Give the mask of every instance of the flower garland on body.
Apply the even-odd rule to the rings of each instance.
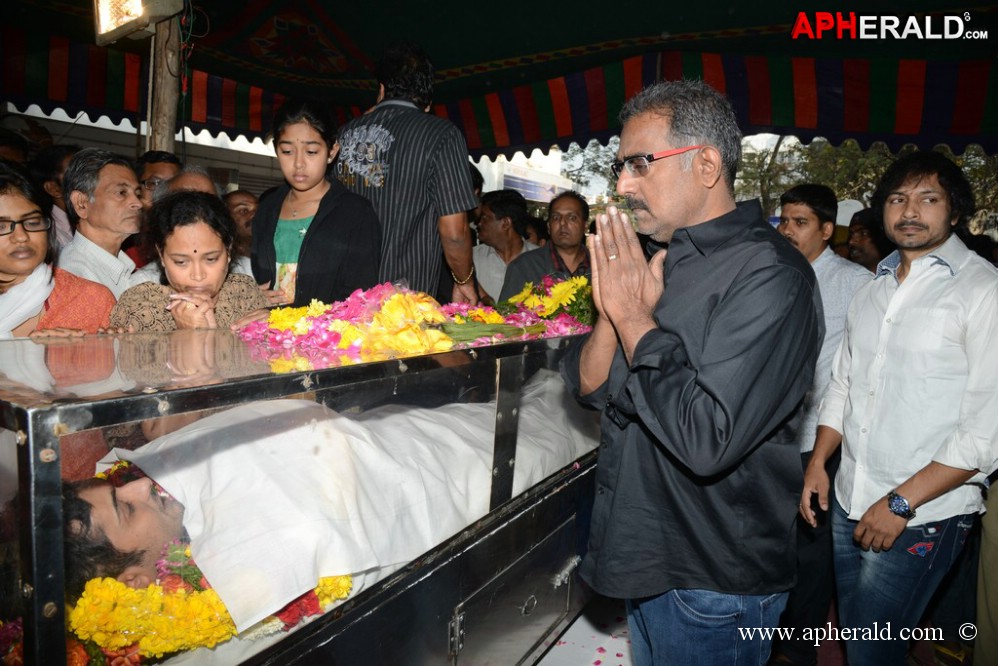
[[[77,651],[75,664],[95,666],[102,664],[142,664],[177,652],[204,647],[211,648],[236,636],[235,626],[224,605],[192,558],[189,544],[180,541],[167,544],[162,558],[157,562],[158,581],[144,589],[134,589],[112,578],[99,578],[88,581],[80,599],[67,613],[68,628],[83,644],[88,659],[81,662]],[[348,576],[321,577],[316,588],[291,602],[280,611],[239,635],[243,639],[253,639],[293,628],[309,617],[325,612],[337,601],[348,597],[352,588],[352,578]],[[145,476],[140,469],[125,461],[120,461],[98,476],[117,485]]]
[[[268,359],[274,372],[302,371],[369,360],[410,356],[518,339],[561,336],[589,331],[592,322],[579,319],[572,315],[573,304],[588,300],[591,313],[591,289],[585,276],[561,282],[552,280],[544,283],[536,299],[501,304],[495,308],[454,303],[442,306],[429,295],[386,283],[367,290],[357,290],[346,299],[329,305],[314,300],[306,307],[273,309],[267,320],[250,323],[238,332],[243,339],[256,345],[254,352]]]

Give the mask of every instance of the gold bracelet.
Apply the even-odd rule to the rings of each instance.
[[[463,285],[469,282],[473,276],[475,271],[474,265],[472,265],[471,270],[467,277],[463,280],[459,280],[454,273],[453,270],[450,271],[455,284],[459,285]]]

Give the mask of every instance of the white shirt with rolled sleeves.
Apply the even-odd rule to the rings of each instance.
[[[859,520],[871,505],[933,461],[955,468],[982,471],[968,482],[919,507],[911,526],[984,510],[979,484],[996,465],[998,451],[998,269],[966,248],[954,234],[938,249],[912,262],[911,270],[900,285],[895,277],[900,255],[895,252],[880,263],[875,279],[856,293],[848,311],[845,335],[834,362],[833,376],[819,409],[819,425],[826,425],[843,434],[842,462],[835,480],[836,499],[852,520]]]

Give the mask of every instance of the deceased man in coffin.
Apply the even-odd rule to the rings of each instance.
[[[240,636],[330,576],[354,575],[354,593],[446,540],[488,512],[495,403],[453,404],[431,410],[389,406],[347,417],[304,399],[253,402],[217,413],[132,451],[114,449],[104,463],[127,460],[147,476],[116,486],[99,478],[67,485],[65,492],[67,599],[73,604],[91,578],[110,577],[138,590],[155,583],[163,571],[156,568],[166,545],[179,539],[190,541],[190,555],[228,612]],[[593,448],[598,430],[591,414],[578,408],[566,395],[555,373],[543,370],[523,389],[513,493],[523,491]]]

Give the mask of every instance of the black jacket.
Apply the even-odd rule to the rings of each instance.
[[[328,304],[345,298],[358,288],[367,289],[377,284],[380,262],[381,236],[380,223],[373,208],[368,200],[348,190],[335,179],[320,204],[303,240],[299,254],[294,307],[306,306],[313,299],[318,299]],[[291,187],[286,184],[262,198],[253,223],[251,260],[254,277],[259,284],[271,283],[275,278],[276,256],[273,242],[281,206]]]

